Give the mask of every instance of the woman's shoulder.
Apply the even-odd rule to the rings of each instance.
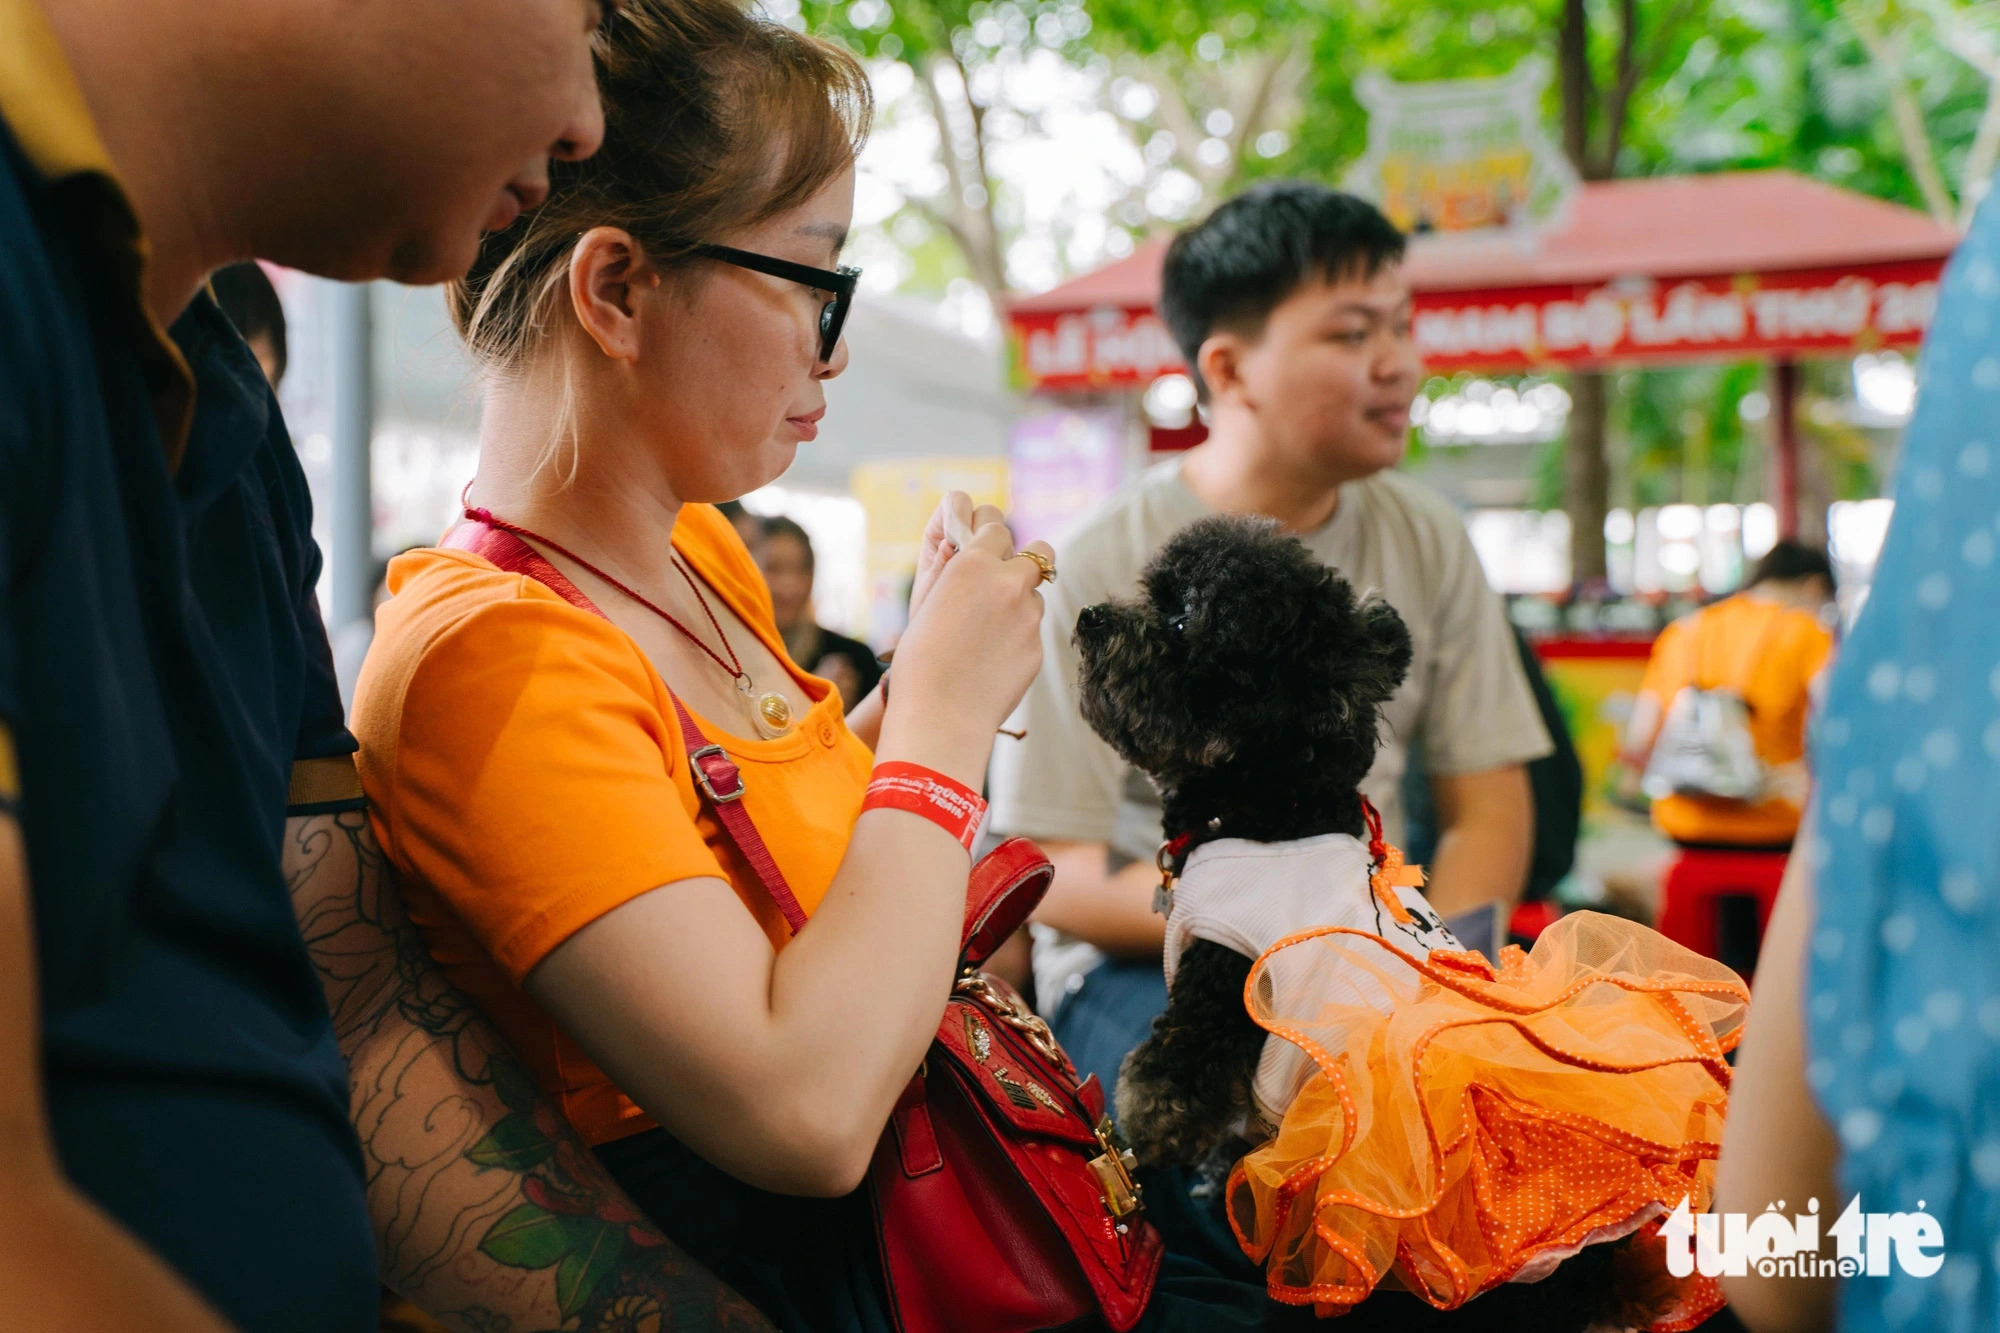
[[[406,695],[419,680],[439,688],[435,692],[474,707],[495,688],[519,692],[532,677],[565,676],[565,689],[578,692],[593,678],[615,689],[645,689],[650,676],[642,655],[623,633],[599,616],[569,604],[526,575],[501,570],[477,555],[453,549],[425,548],[398,556],[389,567],[390,600],[377,610],[375,634],[356,689],[354,727],[364,746],[397,730]]]
[[[387,584],[391,599],[376,611],[376,645],[428,647],[444,636],[459,632],[501,637],[510,626],[533,625],[537,634],[556,634],[566,638],[622,640],[624,636],[603,617],[576,606],[528,575],[500,569],[478,554],[450,548],[423,548],[400,555],[389,564]]]

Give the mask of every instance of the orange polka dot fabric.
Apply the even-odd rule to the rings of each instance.
[[[1749,996],[1737,975],[1637,924],[1595,913],[1573,913],[1542,934],[1531,954],[1509,945],[1497,969],[1476,953],[1435,953],[1423,960],[1370,933],[1338,927],[1314,929],[1281,941],[1258,960],[1245,987],[1246,1006],[1260,1026],[1305,1050],[1313,1065],[1272,1139],[1238,1163],[1227,1188],[1230,1221],[1246,1253],[1264,1264],[1275,1299],[1340,1314],[1385,1282],[1449,1309],[1500,1283],[1541,1277],[1584,1246],[1643,1232],[1630,1261],[1648,1263],[1654,1333],[1692,1328],[1722,1304],[1712,1279],[1668,1279],[1658,1260],[1657,1223],[1685,1197],[1696,1212],[1709,1206],[1730,1076],[1724,1057],[1738,1040]]]

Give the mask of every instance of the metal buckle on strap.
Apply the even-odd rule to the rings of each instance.
[[[691,770],[695,780],[709,800],[719,805],[740,801],[744,793],[745,785],[741,771],[729,758],[721,746],[711,744],[690,752]],[[706,762],[711,759],[720,760],[728,775],[734,779],[734,786],[727,792],[718,790]]]

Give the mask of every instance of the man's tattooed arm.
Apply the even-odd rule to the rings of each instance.
[[[460,1333],[540,1333],[544,1330],[769,1330],[755,1309],[677,1248],[635,1209],[535,1084],[512,1050],[433,964],[415,933],[363,810],[288,819],[284,864],[293,904],[332,1012],[337,1038],[350,1066],[351,1109],[368,1175],[368,1191],[386,1282]]]

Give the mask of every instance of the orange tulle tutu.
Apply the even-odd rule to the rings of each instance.
[[[1698,1212],[1708,1207],[1730,1083],[1724,1057],[1739,1037],[1750,994],[1735,973],[1631,922],[1594,913],[1575,913],[1549,927],[1529,954],[1509,945],[1497,970],[1479,954],[1438,952],[1422,960],[1369,933],[1326,926],[1283,939],[1256,961],[1246,986],[1246,1004],[1257,1023],[1303,1050],[1311,1062],[1274,1138],[1239,1161],[1228,1182],[1228,1216],[1246,1253],[1264,1264],[1274,1298],[1340,1314],[1386,1281],[1448,1309],[1500,1283],[1543,1276],[1582,1247],[1652,1228],[1685,1197]],[[1657,1333],[1690,1328],[1722,1304],[1712,1279],[1665,1279],[1668,1309],[1651,1312]]]

